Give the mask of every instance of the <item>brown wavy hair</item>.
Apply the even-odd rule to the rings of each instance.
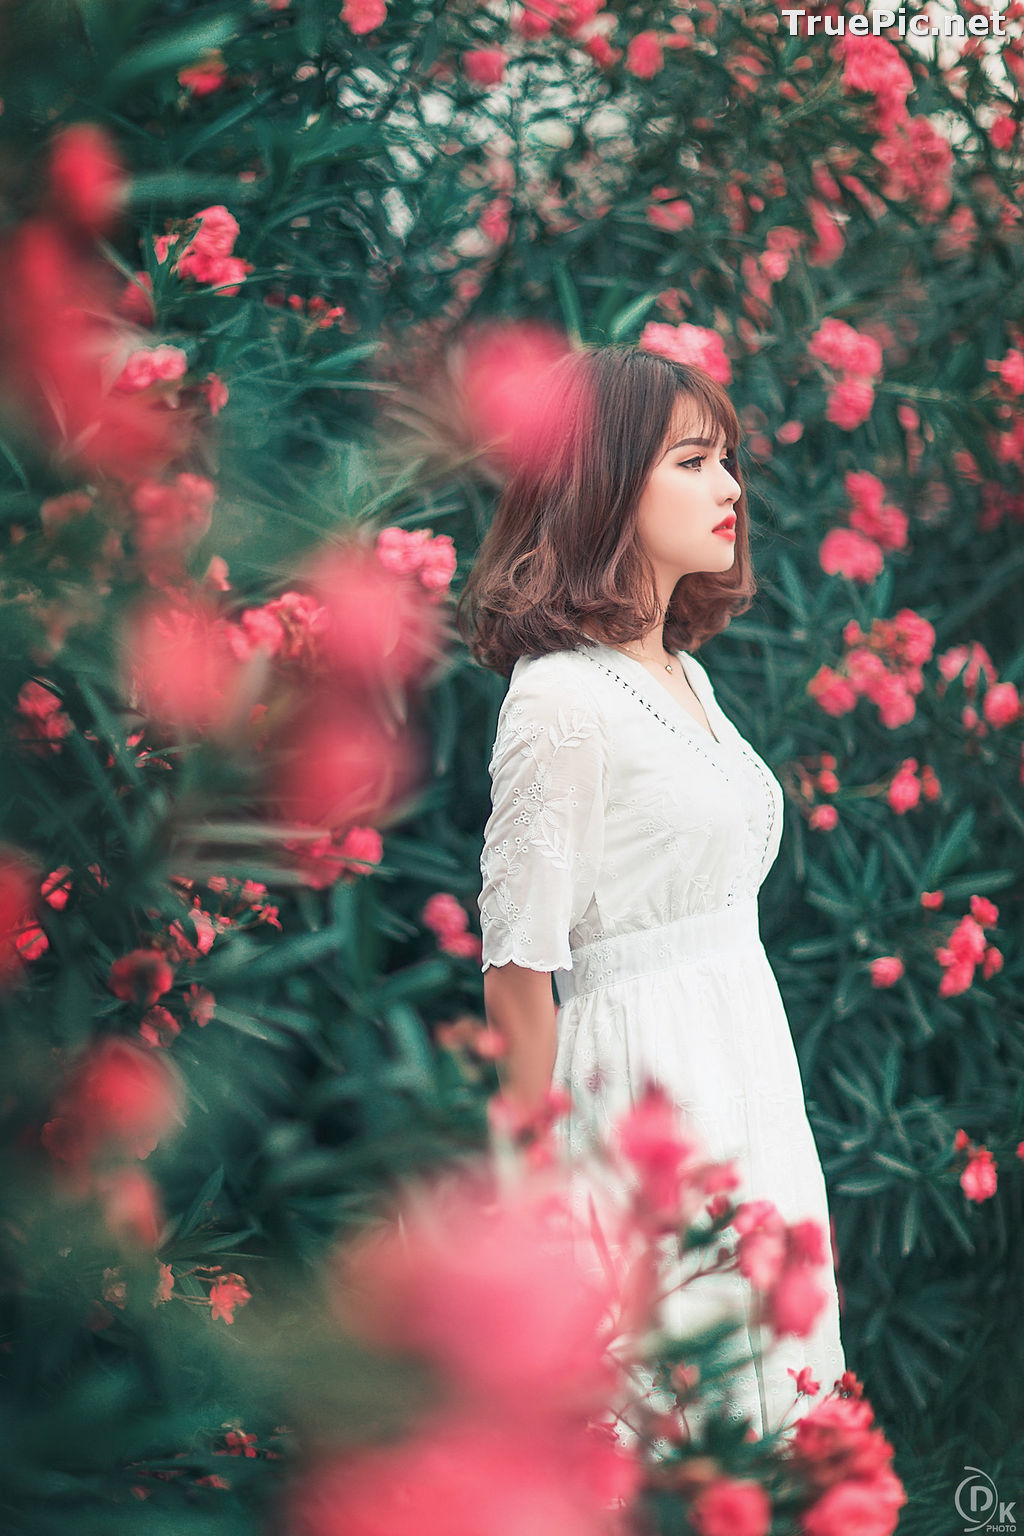
[[[736,412],[723,387],[705,371],[629,345],[584,348],[563,356],[549,369],[544,385],[550,405],[529,453],[513,467],[456,608],[455,623],[475,660],[508,678],[517,659],[576,647],[593,637],[613,646],[638,640],[660,617],[655,573],[637,538],[638,505],[652,468],[664,451],[677,400],[684,396],[694,407],[699,430],[709,437],[720,431],[734,460],[742,433]],[[742,490],[736,502],[735,559],[728,572],[684,574],[675,587],[663,622],[666,649],[693,651],[751,605],[756,587],[751,565],[745,489],[738,468],[731,469]]]

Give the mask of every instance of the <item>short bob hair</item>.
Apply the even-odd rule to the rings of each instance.
[[[613,645],[639,640],[659,617],[655,574],[637,538],[638,504],[651,471],[665,449],[677,402],[683,397],[693,405],[696,430],[709,437],[723,434],[728,453],[735,456],[742,433],[736,412],[722,386],[705,371],[629,345],[582,348],[559,358],[548,373],[549,409],[534,451],[515,462],[456,608],[455,624],[479,664],[508,678],[517,658],[576,648],[592,637]],[[733,468],[742,493],[736,503],[735,561],[727,572],[684,574],[673,592],[663,625],[667,650],[694,650],[750,607],[756,587],[750,563],[748,515],[742,479]]]

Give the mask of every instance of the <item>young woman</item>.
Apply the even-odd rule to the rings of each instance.
[[[751,604],[753,590],[745,498],[735,459],[741,428],[728,396],[708,374],[630,346],[572,352],[550,372],[543,424],[512,472],[458,607],[457,622],[476,660],[512,679],[500,712],[491,763],[492,810],[484,832],[480,905],[486,1014],[507,1040],[502,1089],[526,1108],[538,1107],[553,1082],[574,1099],[566,1133],[573,1151],[609,1129],[653,1080],[666,1090],[712,1157],[735,1160],[742,1182],[736,1198],[772,1200],[786,1221],[817,1220],[828,1252],[827,1196],[786,1013],[759,935],[757,893],[781,845],[783,798],[778,780],[721,709],[695,650]],[[763,1434],[800,1409],[790,1371],[807,1366],[826,1392],[845,1369],[834,1275],[829,1263],[814,1273],[827,1284],[827,1305],[807,1339],[781,1339],[755,1367],[753,1353],[736,1401]],[[741,1304],[752,1331],[749,1288],[734,1275],[718,1283],[719,1302]],[[696,1290],[678,1297],[680,1329],[699,1326]]]

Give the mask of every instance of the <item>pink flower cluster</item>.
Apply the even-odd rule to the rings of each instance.
[[[129,502],[133,540],[141,562],[148,575],[161,577],[180,572],[186,552],[208,532],[216,495],[215,485],[208,478],[189,472],[180,472],[171,482],[147,478],[138,482],[131,493]]]
[[[62,741],[73,731],[72,722],[61,706],[61,700],[51,688],[35,680],[29,680],[19,690],[17,707],[20,718],[15,724],[15,735],[31,749],[39,753],[60,752]]]
[[[403,575],[414,575],[433,600],[438,601],[446,595],[457,566],[457,557],[453,539],[448,535],[433,535],[430,529],[409,531],[396,527],[386,527],[378,535],[375,547],[378,560],[387,569]]]
[[[960,1174],[960,1184],[967,1198],[977,1203],[992,1197],[997,1190],[997,1172],[998,1164],[987,1147],[974,1144],[962,1128],[957,1130],[954,1140],[954,1149],[957,1153],[966,1152],[966,1160]]]
[[[822,1265],[826,1258],[824,1234],[820,1223],[809,1219],[788,1226],[772,1202],[767,1200],[752,1200],[739,1206],[732,1224],[739,1236],[738,1268],[760,1295],[758,1309],[760,1320],[767,1323],[777,1336],[793,1335],[807,1338],[826,1302],[826,1295],[813,1272],[813,1267]]]
[[[223,296],[237,294],[241,282],[252,269],[252,265],[232,254],[241,228],[224,205],[213,205],[199,211],[177,229],[155,238],[154,244],[157,260],[162,264],[170,261],[170,271],[179,278],[215,288]]]
[[[957,996],[969,989],[974,980],[977,966],[981,964],[983,977],[986,981],[1003,968],[1003,956],[999,949],[989,943],[984,930],[998,922],[998,908],[986,898],[972,894],[970,901],[970,913],[963,916],[952,931],[946,944],[935,948],[935,957],[944,969],[938,990],[939,997]]]
[[[804,234],[788,225],[778,225],[769,230],[765,237],[765,248],[759,256],[749,253],[741,258],[741,272],[745,287],[742,304],[745,314],[763,326],[771,320],[772,287],[787,275],[794,253],[805,240]]]
[[[852,430],[869,418],[874,400],[874,384],[882,369],[882,350],[877,340],[834,317],[826,317],[808,343],[808,353],[823,363],[839,377],[830,390],[826,404],[826,419],[845,430]]]
[[[845,486],[852,503],[848,529],[836,528],[828,531],[819,549],[819,561],[826,574],[841,574],[850,579],[865,583],[873,581],[883,569],[884,552],[903,549],[907,544],[908,519],[904,512],[885,503],[885,488],[883,482],[871,473],[853,471],[845,475]]]
[[[654,186],[651,192],[651,200],[646,213],[647,221],[654,227],[670,233],[678,232],[693,225],[694,221],[694,211],[691,203],[685,199],[679,198],[674,189],[666,186]]]
[[[843,87],[846,92],[862,91],[873,96],[873,126],[883,134],[907,117],[906,100],[913,90],[912,74],[898,47],[892,42],[878,35],[857,35],[847,31],[838,42],[836,51],[843,64]]]
[[[667,1233],[691,1225],[710,1197],[720,1203],[720,1198],[738,1186],[739,1176],[734,1164],[709,1162],[696,1139],[681,1132],[676,1109],[661,1086],[651,1083],[618,1127],[618,1148],[639,1178],[632,1195],[632,1217],[643,1231]]]
[[[496,85],[502,81],[508,58],[501,48],[468,49],[462,56],[461,60],[463,71],[468,79],[475,84],[486,86]]]
[[[288,1527],[301,1536],[376,1536],[406,1528],[413,1509],[419,1536],[465,1531],[529,1530],[532,1536],[611,1531],[610,1509],[633,1497],[642,1478],[639,1460],[591,1422],[604,1412],[619,1373],[608,1352],[619,1303],[612,1282],[586,1273],[573,1243],[575,1224],[566,1192],[544,1181],[501,1192],[490,1172],[447,1179],[405,1198],[397,1221],[369,1231],[338,1257],[335,1293],[338,1316],[346,1331],[372,1347],[412,1354],[429,1363],[444,1385],[440,1402],[422,1414],[396,1454],[393,1445],[337,1452],[314,1467],[297,1493]]]
[[[847,649],[839,671],[823,664],[807,684],[807,691],[825,713],[836,717],[849,713],[863,694],[877,706],[883,726],[894,729],[912,719],[915,713],[915,696],[921,692],[924,683],[922,667],[932,656],[935,639],[934,627],[913,610],[903,609],[891,620],[875,620],[867,636],[855,620],[845,626],[843,636]]]
[[[512,19],[512,31],[520,36],[532,40],[548,34],[556,27],[566,36],[576,37],[594,20],[600,10],[600,0],[522,0]]]
[[[874,1414],[855,1377],[849,1372],[841,1379],[853,1388],[852,1395],[828,1397],[797,1421],[788,1450],[788,1462],[815,1498],[800,1516],[800,1528],[804,1536],[846,1536],[855,1530],[865,1536],[890,1536],[897,1526],[899,1509],[907,1502],[906,1491],[892,1469],[893,1448],[879,1428],[873,1425]]]
[[[385,0],[345,0],[339,17],[355,35],[362,36],[379,29],[386,19],[387,11]]]
[[[918,806],[922,797],[933,802],[941,798],[941,784],[933,768],[926,764],[921,770],[918,778],[919,759],[912,757],[904,760],[899,766],[890,784],[887,795],[888,803],[896,814],[901,815]]]
[[[949,683],[959,678],[968,699],[961,712],[961,720],[966,730],[979,737],[985,736],[990,728],[1001,729],[1017,723],[1024,715],[1024,709],[1018,688],[1012,682],[999,682],[996,669],[985,647],[979,642],[952,647],[937,658],[941,678],[936,690],[941,696]],[[978,682],[983,676],[986,686],[978,712]]]
[[[838,823],[838,813],[835,806],[829,803],[814,804],[818,792],[828,795],[835,795],[841,786],[836,772],[837,760],[833,754],[822,753],[816,764],[796,763],[795,768],[796,783],[808,817],[808,823],[812,830],[832,831]]]
[[[462,904],[450,893],[438,892],[427,900],[421,914],[421,920],[437,936],[439,949],[452,955],[479,960],[482,951],[480,938],[468,931],[468,916]]]
[[[150,388],[156,384],[173,384],[185,375],[188,365],[186,354],[179,348],[169,345],[160,345],[154,348],[143,348],[132,352],[127,359],[121,372],[115,381],[114,388],[126,393],[133,393]]]
[[[879,188],[886,198],[896,201],[911,200],[924,216],[924,222],[935,222],[948,207],[952,196],[952,177],[954,154],[951,144],[924,115],[915,115],[898,124],[874,145],[873,153],[884,168]]]
[[[720,383],[726,385],[732,380],[732,368],[721,337],[715,331],[685,322],[677,326],[659,322],[647,322],[639,340],[639,345],[647,351],[662,355],[682,364],[700,367]]]
[[[383,855],[383,844],[380,834],[375,828],[367,826],[351,826],[342,833],[324,833],[310,841],[291,839],[285,843],[305,884],[314,889],[325,889],[341,878],[349,882],[369,872],[369,868],[380,863]]]

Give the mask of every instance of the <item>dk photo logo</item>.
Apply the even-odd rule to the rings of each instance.
[[[1017,1528],[1014,1511],[1016,1501],[1000,1501],[995,1483],[989,1474],[977,1468],[965,1466],[964,1471],[968,1474],[957,1487],[954,1497],[956,1510],[965,1522],[964,1529],[966,1533],[985,1532],[1015,1533]]]

